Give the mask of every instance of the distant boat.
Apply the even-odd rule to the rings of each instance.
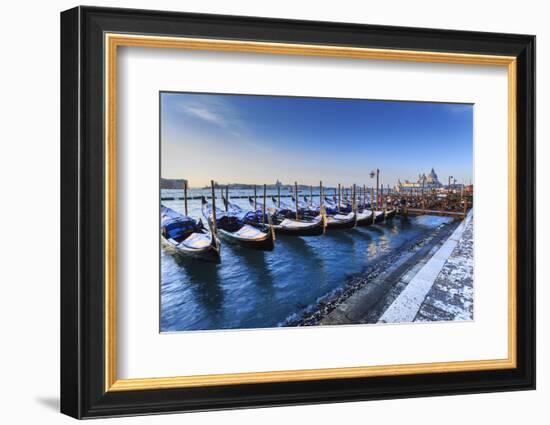
[[[274,249],[274,235],[272,227],[267,224],[260,226],[253,226],[249,224],[246,216],[249,212],[226,211],[216,208],[216,220],[215,227],[220,237],[230,243],[249,249],[269,251]],[[202,198],[202,211],[203,215],[208,221],[211,227],[214,227],[212,209],[212,205],[208,203],[204,195]]]
[[[169,252],[183,258],[190,258],[209,262],[220,263],[220,244],[218,239],[204,227],[201,219],[197,220],[179,213],[161,204],[161,242]]]
[[[288,204],[282,202],[283,208],[265,208],[270,216],[273,228],[277,234],[281,234],[295,236],[318,236],[324,234],[326,225],[323,216],[319,215],[306,219],[295,219],[296,212],[295,207],[291,208]],[[259,217],[259,221],[262,221],[263,207],[263,203],[256,202],[256,217]],[[255,203],[252,197],[249,197],[249,203],[253,209]],[[273,203],[277,204],[277,200],[273,199]]]

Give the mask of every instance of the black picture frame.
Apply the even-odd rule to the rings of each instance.
[[[90,7],[77,7],[61,13],[61,355],[61,413],[80,418],[320,403],[535,389],[535,37],[531,35],[504,34],[260,18]],[[106,392],[104,382],[104,231],[104,115],[104,32],[113,32],[309,44],[515,56],[517,60],[517,359],[517,367],[513,369],[289,382],[133,391]]]

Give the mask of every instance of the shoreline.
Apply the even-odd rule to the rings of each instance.
[[[292,319],[288,318],[281,326],[286,327],[296,327],[307,326],[376,323],[386,308],[395,298],[403,288],[397,288],[401,276],[421,267],[430,256],[431,252],[437,249],[453,232],[459,225],[461,221],[454,221],[447,224],[443,224],[412,243],[406,243],[393,252],[385,254],[373,264],[368,266],[363,272],[348,279],[344,286],[320,298],[316,304],[311,306],[304,311],[296,313]],[[346,310],[350,299],[360,292],[366,292],[366,299],[361,306],[361,317],[352,317],[339,310]]]

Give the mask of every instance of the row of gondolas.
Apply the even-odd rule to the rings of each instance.
[[[220,239],[243,248],[268,251],[274,249],[276,234],[283,235],[308,237],[324,235],[327,230],[338,229],[351,229],[357,226],[367,226],[393,218],[396,212],[396,208],[385,208],[378,210],[367,200],[367,196],[357,199],[353,196],[348,197],[324,196],[322,189],[318,198],[325,202],[315,202],[312,197],[303,196],[301,200],[293,194],[291,203],[281,200],[280,196],[267,198],[264,187],[264,198],[249,197],[250,209],[244,209],[230,201],[227,190],[221,197],[224,209],[215,206],[216,197],[212,189],[212,203],[202,196],[202,214],[207,223],[207,228],[201,219],[195,219],[165,206],[161,204],[161,240],[167,251],[180,257],[218,263],[221,259],[221,246]]]

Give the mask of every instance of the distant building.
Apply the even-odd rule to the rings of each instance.
[[[427,177],[426,174],[419,174],[418,178],[415,182],[407,180],[403,182],[399,179],[395,189],[398,192],[408,192],[417,191],[422,189],[427,190],[439,189],[443,187],[443,184],[439,180],[433,167]]]
[[[275,187],[281,187],[283,185],[277,178],[275,185]]]

